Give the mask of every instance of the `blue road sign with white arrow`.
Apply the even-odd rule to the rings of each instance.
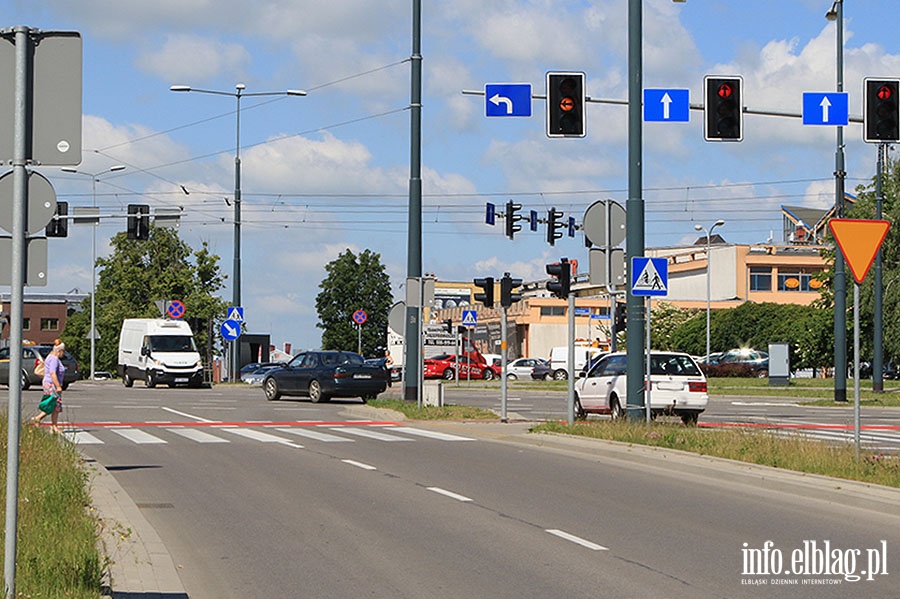
[[[690,116],[689,89],[644,89],[643,105],[645,122],[689,122]]]
[[[803,92],[803,108],[802,113],[804,125],[846,126],[849,121],[848,96],[847,92]]]
[[[224,320],[220,328],[220,332],[223,338],[227,341],[232,341],[238,338],[241,333],[241,327],[240,323],[234,320]]]
[[[532,88],[530,83],[506,83],[502,84],[485,84],[485,111],[487,117],[530,117],[532,113]]]

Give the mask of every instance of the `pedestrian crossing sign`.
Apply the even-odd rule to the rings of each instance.
[[[243,307],[234,306],[230,306],[227,311],[227,315],[226,320],[231,320],[237,322],[244,322],[244,312]]]
[[[477,312],[474,310],[464,310],[463,313],[462,325],[468,327],[472,327],[476,326],[477,322]]]
[[[631,291],[633,296],[666,296],[668,292],[667,286],[668,282],[668,261],[664,258],[632,257],[631,267],[632,281]]]

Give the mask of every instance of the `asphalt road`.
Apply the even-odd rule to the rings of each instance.
[[[265,402],[260,390],[230,385],[201,390],[133,387],[83,381],[66,392],[64,420],[74,424],[69,435],[87,455],[106,465],[166,543],[191,599],[266,597],[515,597],[811,597],[890,596],[896,592],[896,549],[900,544],[900,493],[728,464],[692,456],[614,448],[592,441],[534,437],[518,424],[388,423],[348,401],[314,405],[304,401]],[[831,574],[822,574],[825,544],[834,555]],[[847,580],[865,569],[862,581]]]

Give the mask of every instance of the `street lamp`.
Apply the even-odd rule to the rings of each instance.
[[[724,225],[726,221],[719,219],[712,226],[707,229],[698,223],[693,227],[698,231],[704,230],[706,234],[706,245],[707,249],[706,256],[707,260],[706,269],[706,274],[707,292],[706,297],[707,301],[706,312],[706,364],[709,365],[710,353],[710,319],[711,297],[711,282],[710,275],[711,253],[711,244],[710,239],[712,232],[716,227]]]
[[[185,85],[170,85],[170,91],[177,92],[193,92],[217,95],[233,96],[236,100],[236,138],[235,161],[234,216],[233,290],[232,306],[237,307],[241,306],[241,197],[240,124],[241,98],[252,96],[276,96],[280,95],[297,96],[306,96],[306,92],[302,90],[293,90],[244,93],[246,86],[242,83],[237,83],[234,92],[200,89]],[[229,380],[233,382],[238,380],[240,366],[239,361],[239,340],[235,339],[231,344],[231,354],[229,374]]]
[[[837,251],[835,263],[834,292],[834,336],[835,340],[834,369],[835,384],[834,389],[834,401],[847,401],[846,392],[847,362],[846,323],[846,279],[844,261],[841,252]],[[842,218],[844,214],[845,161],[843,135],[843,127],[838,125],[836,131],[834,218]],[[832,6],[825,14],[827,20],[836,22],[836,85],[838,94],[843,91],[843,0],[834,0]]]
[[[97,333],[96,329],[95,312],[96,272],[96,230],[99,218],[93,221],[92,236],[92,255],[91,278],[90,328],[90,379],[94,381],[95,373],[96,349],[96,339]],[[107,174],[124,170],[127,167],[123,165],[117,165],[96,173],[89,173],[72,168],[66,167],[60,169],[64,172],[92,177],[92,207],[97,208],[96,195],[96,186],[101,176]]]

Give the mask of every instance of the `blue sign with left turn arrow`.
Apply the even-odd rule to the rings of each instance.
[[[485,109],[487,117],[530,117],[532,113],[532,88],[530,83],[505,83],[501,84],[485,84]]]

